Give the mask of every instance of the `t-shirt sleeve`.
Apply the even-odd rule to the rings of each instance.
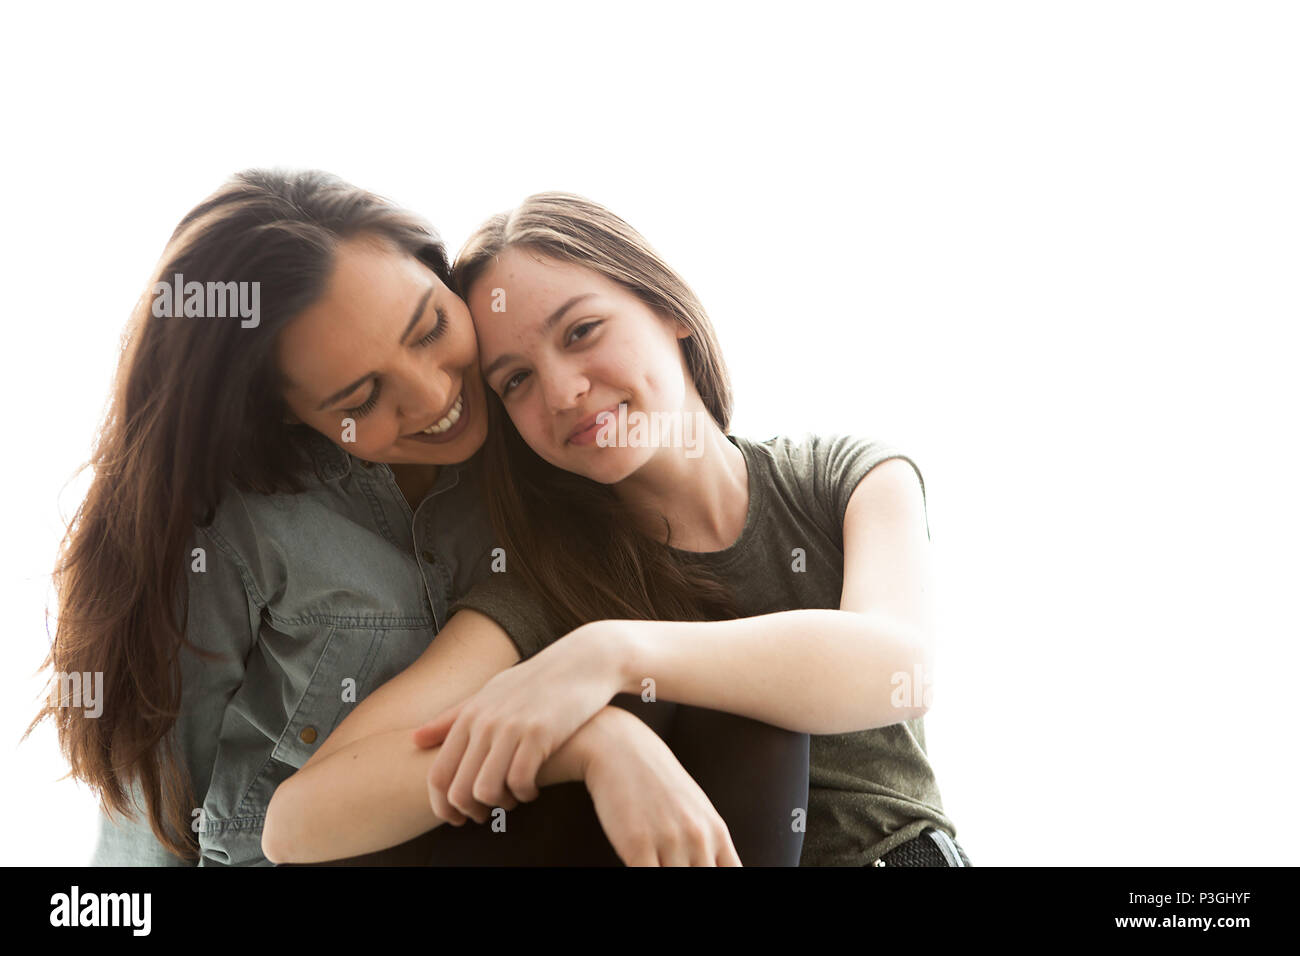
[[[925,484],[920,468],[911,457],[884,441],[863,439],[842,435],[830,436],[814,436],[810,438],[813,478],[816,500],[827,509],[827,517],[836,529],[842,530],[850,498],[863,478],[877,465],[891,458],[900,458],[907,461],[915,471],[921,486],[928,539],[931,535],[928,523],[928,507],[925,503]]]
[[[498,624],[516,647],[522,660],[529,658],[562,636],[559,629],[535,595],[516,577],[507,572],[497,572],[475,585],[463,596],[450,605],[448,619],[461,609],[474,610],[490,618]]]

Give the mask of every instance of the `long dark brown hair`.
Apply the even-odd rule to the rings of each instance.
[[[607,486],[547,463],[523,441],[496,393],[487,390],[489,423],[484,455],[486,494],[494,531],[523,582],[545,606],[557,635],[590,621],[611,618],[662,620],[715,620],[739,616],[732,592],[683,552],[675,551],[648,532],[662,516],[635,512]],[[692,379],[707,410],[724,434],[730,422],[733,391],[713,326],[695,293],[634,228],[605,207],[572,193],[548,192],[530,196],[515,210],[492,217],[467,240],[453,268],[453,287],[464,299],[487,265],[508,247],[519,247],[596,271],[632,292],[662,317],[680,322],[691,334],[680,342]]]
[[[131,317],[109,406],[89,463],[94,476],[88,493],[69,525],[54,573],[58,610],[52,645],[44,666],[59,674],[102,673],[104,707],[97,719],[51,698],[26,731],[52,718],[73,776],[92,786],[106,812],[131,813],[128,785],[138,780],[152,831],[172,853],[193,860],[199,846],[190,826],[194,798],[187,768],[166,741],[181,707],[181,650],[188,612],[184,562],[194,528],[210,522],[228,483],[242,490],[265,493],[301,491],[306,463],[301,440],[306,426],[285,425],[286,410],[273,350],[278,331],[323,294],[339,243],[361,235],[383,239],[419,258],[447,283],[451,281],[445,245],[426,222],[389,202],[321,171],[250,170],[240,173],[182,218]],[[236,318],[159,318],[151,290],[179,274],[187,282],[259,282],[259,313],[255,325]]]

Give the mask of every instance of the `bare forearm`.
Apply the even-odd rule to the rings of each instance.
[[[421,750],[412,743],[410,730],[402,729],[356,740],[302,769],[280,785],[270,801],[263,831],[263,853],[273,862],[311,863],[343,858],[395,846],[443,823],[431,810],[426,783],[426,773],[438,750]]]
[[[623,693],[641,693],[648,678],[658,698],[742,715],[794,731],[818,734],[840,733],[886,726],[919,716],[926,711],[916,680],[929,681],[929,643],[884,620],[865,613],[819,609],[787,611],[737,620],[701,622],[621,621],[618,626],[626,629],[621,674]]]
[[[427,786],[427,772],[441,748],[423,749],[414,745],[410,728],[358,739],[302,769],[279,786],[270,803],[263,831],[263,853],[274,862],[312,863],[359,855],[398,845],[445,823],[432,811]],[[588,757],[595,746],[603,745],[607,711],[619,709],[607,707],[584,725],[542,765],[538,777],[539,786],[584,779]]]

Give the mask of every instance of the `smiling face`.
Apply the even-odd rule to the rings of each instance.
[[[284,328],[277,339],[276,361],[285,385],[284,398],[294,416],[360,459],[393,464],[442,465],[465,461],[478,451],[486,437],[486,398],[479,372],[475,334],[467,309],[429,267],[396,246],[369,236],[340,243],[325,293]]]
[[[605,484],[621,482],[666,449],[637,445],[625,447],[599,445],[596,415],[603,411],[618,412],[620,404],[627,404],[627,415],[683,415],[703,410],[679,343],[689,330],[661,316],[630,291],[601,274],[581,266],[548,258],[523,247],[509,247],[487,265],[470,290],[468,300],[478,337],[481,364],[489,387],[496,392],[522,438],[539,456],[555,466]]]

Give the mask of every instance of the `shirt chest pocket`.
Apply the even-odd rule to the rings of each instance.
[[[271,754],[273,759],[297,769],[301,768],[331,732],[347,715],[367,690],[367,681],[374,664],[377,650],[382,646],[382,631],[333,627],[329,631],[301,698],[289,718]]]
[[[413,663],[428,646],[435,634],[429,626],[366,627],[352,628],[335,626],[330,629],[316,658],[304,692],[291,713],[271,753],[273,759],[296,769],[301,768],[328,736],[366,696]]]
[[[229,815],[259,820],[279,783],[305,764],[329,735],[365,696],[413,662],[433,637],[429,627],[320,626],[311,633],[287,634],[263,622],[259,643],[268,651],[264,664],[279,677],[255,682],[263,691],[242,710],[248,720],[263,727],[274,742],[269,754],[263,749],[251,781],[239,790],[236,808]],[[230,756],[248,762],[256,756],[234,747]],[[214,771],[214,789],[224,777]],[[213,813],[228,812],[214,804]],[[268,689],[279,686],[279,694]]]

